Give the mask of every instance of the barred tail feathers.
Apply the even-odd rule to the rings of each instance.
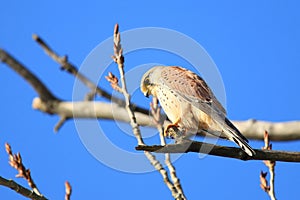
[[[251,156],[255,155],[255,151],[252,149],[248,143],[248,141],[240,132],[226,117],[225,120],[225,133],[228,137],[228,139],[234,142],[244,151],[250,156]]]

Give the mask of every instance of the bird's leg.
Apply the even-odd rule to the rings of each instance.
[[[179,127],[178,123],[179,123],[181,119],[180,118],[175,121],[175,123],[171,124],[170,124],[165,128],[164,133],[164,137],[168,137],[173,139],[177,137],[178,137],[178,133],[182,132],[178,129]]]

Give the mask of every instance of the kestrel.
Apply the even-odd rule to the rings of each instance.
[[[165,129],[167,130],[171,127],[178,127],[186,133],[195,133],[200,132],[209,133],[216,136],[228,139],[234,142],[251,157],[255,154],[254,150],[247,144],[248,141],[231,122],[227,119],[225,110],[221,104],[216,98],[211,90],[203,79],[191,71],[177,66],[155,66],[145,73],[141,81],[141,90],[147,98],[150,95],[156,96],[162,107],[172,124]]]

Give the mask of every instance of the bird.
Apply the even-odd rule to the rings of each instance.
[[[205,81],[199,76],[190,70],[177,66],[154,66],[145,73],[142,78],[140,84],[140,89],[147,98],[151,95],[157,98],[161,106],[171,123],[165,128],[165,132],[172,128],[178,128],[188,135],[188,133],[196,134],[198,132],[208,133],[219,137],[227,139],[235,143],[246,153],[250,156],[255,156],[255,151],[249,146],[248,141],[226,116],[226,111],[222,105],[217,99]]]

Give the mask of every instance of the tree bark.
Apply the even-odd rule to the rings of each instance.
[[[192,141],[183,142],[178,144],[172,144],[164,146],[159,145],[147,146],[137,146],[135,150],[147,151],[159,153],[185,153],[189,152],[202,153],[217,156],[232,158],[243,160],[268,160],[272,161],[295,162],[300,162],[300,152],[290,152],[270,150],[264,150],[254,149],[256,155],[252,156],[247,155],[242,149],[233,147],[228,147],[211,144],[200,142]]]
[[[33,101],[33,108],[40,110],[40,111],[67,117],[68,118],[94,118],[110,120],[115,120],[129,123],[130,121],[127,112],[125,108],[115,103],[95,102],[88,101],[74,102],[57,102],[54,107],[52,104],[50,113],[49,103],[42,102],[40,98],[35,98]],[[300,140],[300,121],[280,122],[274,122],[260,121],[251,119],[246,121],[233,121],[233,122],[246,138],[256,140],[264,140],[264,131],[268,131],[271,141],[279,141]],[[143,113],[139,112],[135,112],[138,124],[142,126],[147,126],[155,128],[156,126],[155,122],[151,114],[147,115]],[[164,123],[164,127],[171,123],[167,119]]]
[[[2,185],[9,188],[22,195],[28,198],[35,200],[46,200],[48,199],[43,196],[40,196],[35,193],[32,191],[18,184],[14,181],[12,180],[8,180],[0,176],[0,185]]]

